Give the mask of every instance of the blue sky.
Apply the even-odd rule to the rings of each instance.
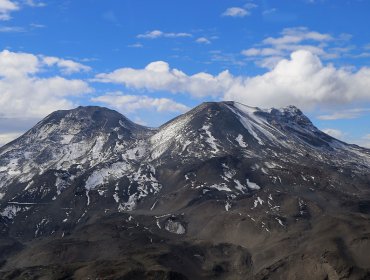
[[[204,101],[234,100],[250,105],[264,108],[281,107],[292,104],[301,108],[319,128],[340,139],[370,147],[370,39],[368,14],[370,2],[357,0],[287,0],[283,1],[211,0],[186,1],[154,0],[76,0],[70,1],[0,0],[0,145],[18,136],[47,114],[58,109],[68,109],[80,105],[100,105],[115,109],[137,122],[151,126],[157,126]]]

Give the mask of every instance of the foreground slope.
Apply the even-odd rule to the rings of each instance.
[[[370,248],[370,151],[335,139],[318,130],[300,110],[292,106],[280,109],[263,110],[234,102],[204,103],[156,129],[149,129],[135,124],[116,112],[101,107],[82,107],[69,111],[60,111],[53,113],[20,138],[0,149],[0,182],[1,278],[24,278],[26,274],[38,277],[54,273],[53,279],[66,278],[106,277],[128,279],[264,279],[337,279],[341,278],[362,279],[369,277],[370,261],[366,254]]]

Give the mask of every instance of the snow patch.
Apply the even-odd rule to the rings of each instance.
[[[246,187],[240,183],[240,181],[235,179],[234,181],[236,184],[235,188],[240,191],[240,192],[245,193],[245,191],[247,191]]]
[[[18,212],[30,209],[30,207],[25,207],[13,204],[11,205],[6,206],[0,214],[1,216],[6,217],[10,219],[14,219],[15,218]]]
[[[284,227],[285,226],[282,221],[278,218],[276,216],[275,220],[276,219],[280,225]]]
[[[214,138],[209,129],[210,129],[210,125],[203,125],[202,129],[204,130],[207,136],[206,141],[211,147],[214,150],[211,152],[216,153],[220,152],[219,151],[218,146],[217,148],[216,138]]]
[[[165,229],[170,232],[175,234],[179,234],[180,235],[185,234],[186,231],[185,228],[180,222],[170,219],[166,221],[165,228]]]
[[[113,164],[108,168],[103,168],[99,170],[94,171],[89,177],[86,181],[85,186],[86,189],[89,190],[95,189],[98,186],[103,184],[107,182],[109,178],[113,177],[114,178],[118,178],[124,175],[124,174],[128,169],[128,167],[126,163],[122,162],[118,162]]]
[[[237,143],[238,141],[239,146],[243,148],[247,148],[248,145],[244,142],[243,137],[241,134],[239,134],[236,139]]]
[[[150,207],[151,212],[155,207],[158,201],[157,199],[153,204],[151,208]]]
[[[208,187],[212,189],[217,189],[219,191],[224,191],[231,192],[231,189],[226,186],[226,184],[223,183],[219,184],[214,184]]]
[[[225,210],[228,211],[231,209],[231,204],[228,200],[225,205]]]
[[[74,136],[75,135],[71,135],[70,134],[66,135],[61,135],[62,139],[60,142],[61,144],[65,145],[69,144]]]
[[[161,226],[159,220],[157,218],[156,223],[159,229],[161,229]]]
[[[247,179],[247,186],[251,189],[255,190],[259,190],[260,188],[260,186],[259,186],[255,183],[248,180],[250,179]]]
[[[262,207],[264,201],[259,197],[257,197],[257,198],[254,202],[254,207],[255,209],[258,205],[259,203]]]
[[[86,190],[85,195],[86,193],[87,201],[87,206],[90,205],[90,201],[89,190]]]

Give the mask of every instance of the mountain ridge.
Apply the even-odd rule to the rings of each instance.
[[[234,102],[208,102],[201,105],[155,129],[137,125],[115,111],[100,107],[81,107],[68,111],[59,111],[50,115],[21,137],[0,149],[0,248],[4,253],[0,255],[0,276],[5,279],[16,270],[34,275],[41,277],[33,268],[44,266],[46,274],[55,269],[61,275],[76,277],[76,263],[81,263],[84,277],[104,276],[104,268],[99,266],[99,261],[107,262],[117,278],[134,272],[130,267],[137,267],[142,280],[153,272],[152,267],[160,267],[162,278],[175,273],[179,279],[246,279],[275,279],[288,276],[293,272],[304,280],[307,269],[315,269],[315,278],[331,275],[351,275],[357,279],[370,275],[370,266],[364,254],[366,248],[370,249],[368,219],[370,215],[370,150],[339,141],[318,130],[298,108],[291,106],[280,109],[261,109]],[[300,259],[304,254],[309,260],[308,266]],[[86,255],[73,248],[80,248],[91,253]],[[106,252],[100,256],[94,245]],[[37,260],[28,259],[34,254],[41,257]],[[131,259],[130,254],[139,259],[138,263]],[[151,248],[144,254],[142,246]],[[308,249],[307,244],[311,244],[316,250]],[[64,244],[74,244],[70,250]],[[352,225],[361,230],[351,230]],[[54,255],[55,250],[63,254]],[[328,230],[329,226],[338,230]],[[298,245],[295,240],[303,240]]]

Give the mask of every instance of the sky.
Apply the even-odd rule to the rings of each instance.
[[[231,100],[262,108],[281,107],[292,105],[299,107],[319,129],[341,140],[370,148],[370,42],[369,21],[370,1],[360,0],[163,0],[0,0],[0,146],[16,138],[53,111],[88,105],[104,106],[118,111],[134,121],[147,126],[156,127],[206,101]]]

